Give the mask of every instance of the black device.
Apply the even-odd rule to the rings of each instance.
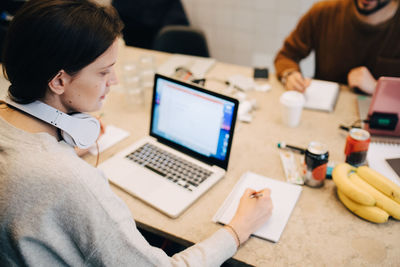
[[[369,120],[369,128],[372,129],[378,129],[394,131],[396,128],[397,124],[399,120],[398,115],[394,113],[373,112]]]
[[[254,76],[253,74],[254,79],[268,79],[269,75],[269,71],[268,68],[254,68]]]

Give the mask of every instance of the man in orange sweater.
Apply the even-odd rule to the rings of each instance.
[[[395,76],[400,77],[400,15],[399,0],[332,0],[317,3],[302,17],[296,28],[286,39],[283,46],[275,58],[276,73],[287,89],[303,92],[311,80],[303,77],[298,63],[313,50],[315,51],[315,61],[316,67],[315,78],[343,83],[347,82],[350,87],[359,89],[368,94],[373,94],[377,80],[381,76]]]

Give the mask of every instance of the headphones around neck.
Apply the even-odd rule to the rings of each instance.
[[[4,99],[6,103],[16,108],[60,129],[62,138],[69,145],[83,149],[87,149],[95,143],[100,133],[100,123],[96,118],[84,113],[78,113],[71,115],[69,115],[50,106],[38,100],[28,104],[19,104],[13,101],[8,96]]]

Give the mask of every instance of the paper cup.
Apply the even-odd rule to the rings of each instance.
[[[294,127],[298,126],[299,122],[300,122],[302,110],[305,102],[305,98],[303,94],[296,91],[288,91],[284,93],[283,93],[280,98],[281,108],[282,120],[283,124],[284,124],[290,127]]]

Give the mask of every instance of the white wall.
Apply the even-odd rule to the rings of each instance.
[[[260,66],[269,67],[271,71],[274,71],[273,64],[273,60],[277,52],[282,45],[285,38],[294,28],[302,15],[316,2],[321,0],[181,0],[192,25],[201,29],[205,32],[210,50],[211,56],[220,61],[237,64],[251,66]],[[306,76],[312,76],[314,72],[314,68],[313,55],[301,62],[302,70]],[[112,0],[96,0],[101,3],[110,3]]]
[[[300,17],[310,8],[312,4],[319,0],[181,0],[192,25],[201,29],[205,32],[207,39],[211,55],[221,61],[250,66],[268,66],[273,72],[273,60],[277,52],[282,45],[285,38],[295,27]],[[302,66],[305,70],[306,75],[312,75],[313,71],[313,63],[312,58],[302,63]]]

